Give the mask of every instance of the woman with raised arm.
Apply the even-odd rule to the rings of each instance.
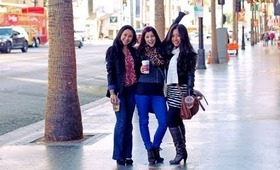
[[[174,24],[169,30],[167,35],[163,43],[166,50],[167,60],[166,68],[167,70],[167,77],[166,82],[167,86],[167,90],[166,94],[168,106],[167,119],[167,125],[171,134],[176,150],[176,155],[174,159],[170,161],[170,164],[179,164],[183,159],[185,163],[188,156],[186,148],[186,133],[184,124],[182,118],[180,117],[181,97],[179,89],[185,94],[193,95],[193,91],[195,76],[197,54],[194,50],[191,44],[187,29],[184,25],[180,24]]]

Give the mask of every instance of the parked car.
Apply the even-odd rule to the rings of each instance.
[[[81,40],[83,40],[81,36],[79,34],[75,33],[74,32],[74,37],[75,47],[81,48],[83,45],[83,41]]]
[[[0,51],[6,53],[10,53],[12,49],[21,49],[22,52],[27,52],[28,48],[28,35],[26,31],[23,27],[13,26],[9,26],[5,27],[0,27]]]
[[[25,27],[25,29],[28,35],[28,43],[29,47],[39,47],[41,43],[39,36],[38,36],[39,34],[37,30],[33,28],[29,27]]]

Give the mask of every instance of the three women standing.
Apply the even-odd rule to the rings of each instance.
[[[134,29],[128,25],[122,27],[117,35],[111,47],[109,47],[106,53],[106,62],[108,85],[108,90],[107,95],[110,99],[111,103],[113,104],[120,100],[120,111],[115,111],[116,121],[114,132],[114,143],[113,158],[119,165],[130,165],[133,163],[132,159],[132,118],[136,102],[139,115],[140,132],[148,153],[148,161],[152,164],[156,162],[163,162],[164,159],[160,157],[159,152],[162,139],[168,126],[170,132],[176,149],[176,157],[169,164],[179,164],[182,160],[186,161],[188,155],[186,149],[185,128],[182,120],[180,116],[180,110],[181,98],[179,88],[185,93],[192,95],[194,84],[194,78],[197,54],[195,53],[190,41],[187,30],[182,24],[173,24],[162,44],[154,28],[150,27],[146,27],[143,32],[137,55],[134,46],[136,42],[136,34]],[[149,118],[148,114],[152,109],[158,121],[158,126],[152,143],[151,140],[148,126]],[[141,60],[149,60],[150,65],[149,74],[140,74],[140,70],[143,71],[143,67],[141,67]],[[167,71],[166,81],[167,85],[167,101],[169,109],[167,110],[163,89],[165,76],[164,71],[165,67]],[[184,15],[179,16],[174,23],[178,23]]]

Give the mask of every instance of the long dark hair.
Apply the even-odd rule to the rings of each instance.
[[[193,47],[191,43],[190,44],[190,40],[187,29],[184,25],[180,24],[176,24],[172,25],[164,41],[165,45],[166,45],[167,51],[166,51],[168,55],[171,55],[171,53],[174,48],[174,46],[172,42],[172,34],[176,28],[178,30],[180,37],[180,39],[181,41],[179,45],[180,53],[178,59],[178,69],[184,69],[182,70],[186,71],[186,69],[191,67],[196,64],[197,53],[195,52]]]
[[[121,37],[123,33],[126,29],[128,29],[132,31],[133,35],[132,41],[128,44],[128,48],[131,48],[136,44],[137,40],[136,33],[133,27],[129,25],[124,25],[119,31],[113,42],[113,46],[115,46],[119,48],[120,49],[122,49],[123,45],[124,46],[121,40]]]

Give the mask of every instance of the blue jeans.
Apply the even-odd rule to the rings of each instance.
[[[167,129],[166,119],[167,113],[167,109],[166,100],[164,96],[157,96],[139,95],[135,95],[136,103],[137,108],[139,117],[139,123],[141,136],[144,143],[146,149],[149,150],[153,148],[159,148],[163,138]],[[155,114],[156,118],[158,122],[158,126],[154,135],[154,138],[152,143],[151,141],[150,134],[148,125],[149,123],[149,111],[152,109]]]
[[[119,97],[120,101],[120,110],[117,112],[115,112],[116,120],[116,122],[114,130],[114,142],[113,157],[111,157],[115,160],[122,160],[128,158],[132,158],[132,132],[133,128],[132,121],[133,115],[135,108],[135,98],[133,93],[130,93]]]

